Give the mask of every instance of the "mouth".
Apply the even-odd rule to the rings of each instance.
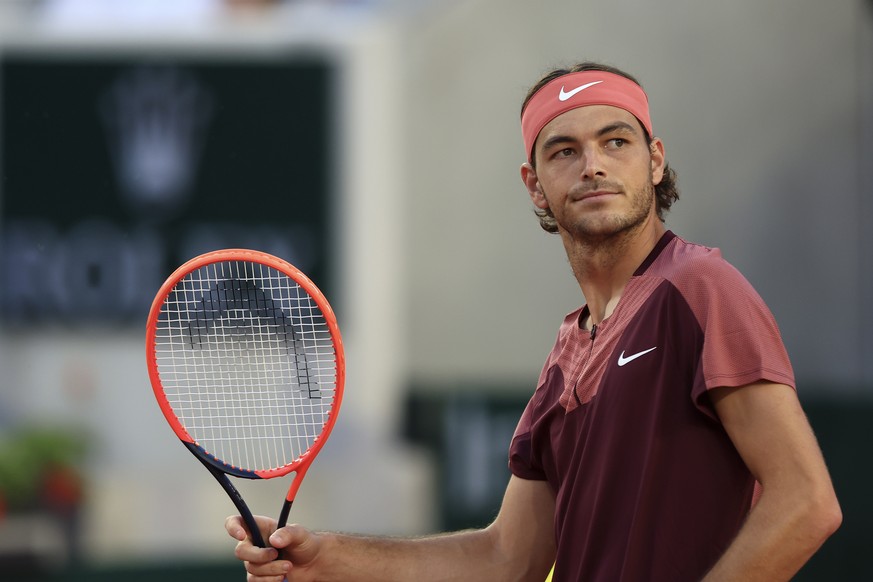
[[[604,200],[611,197],[617,196],[619,192],[604,190],[594,190],[585,192],[580,195],[574,197],[574,201],[580,202]]]

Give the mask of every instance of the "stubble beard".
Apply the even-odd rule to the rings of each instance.
[[[644,187],[630,194],[631,206],[627,211],[610,213],[598,212],[585,213],[571,222],[555,217],[561,235],[568,237],[585,246],[597,246],[623,238],[641,228],[650,216],[654,202],[655,192],[654,185],[650,179]]]

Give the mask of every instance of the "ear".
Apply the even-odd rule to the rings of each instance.
[[[549,208],[548,204],[540,186],[537,176],[536,171],[531,164],[526,162],[520,168],[521,178],[527,189],[530,197],[534,205],[539,209],[546,210]]]
[[[650,145],[650,151],[652,178],[652,183],[655,185],[659,184],[663,178],[664,173],[664,169],[666,165],[665,150],[663,142],[659,138],[654,137]]]

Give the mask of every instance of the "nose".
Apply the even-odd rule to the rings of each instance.
[[[602,178],[606,176],[602,157],[597,149],[593,147],[588,147],[583,151],[581,174],[582,180],[591,180],[597,178]]]

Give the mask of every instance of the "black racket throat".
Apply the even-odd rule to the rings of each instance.
[[[219,460],[205,451],[201,446],[190,442],[182,441],[185,446],[204,464],[217,470],[224,474],[250,479],[261,479],[258,475],[252,471],[241,469],[237,467],[233,467]]]
[[[206,456],[198,445],[183,441],[183,443],[192,453],[209,471],[225,491],[235,506],[246,525],[253,543],[259,547],[264,548],[268,547],[262,535],[251,511],[236,488],[227,476],[229,467],[218,461]],[[293,501],[285,499],[281,510],[277,528],[286,526]],[[236,476],[251,478],[260,478],[247,471],[236,470],[232,472]]]

